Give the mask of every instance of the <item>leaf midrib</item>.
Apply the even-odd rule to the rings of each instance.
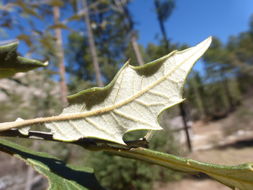
[[[131,97],[118,103],[114,105],[92,111],[88,111],[83,113],[76,113],[72,114],[62,115],[47,117],[42,117],[33,119],[29,119],[21,121],[9,122],[2,123],[2,125],[10,123],[11,127],[6,127],[6,129],[0,127],[0,131],[6,130],[12,128],[17,128],[24,127],[30,125],[42,123],[55,122],[59,121],[74,120],[101,114],[112,111],[113,110],[123,106],[133,101],[141,96],[165,80],[175,71],[184,64],[193,56],[200,50],[196,49],[190,56],[185,59],[164,76],[157,80],[153,83]],[[177,50],[172,56],[175,56],[178,52]],[[164,62],[172,58],[172,57],[167,58]]]

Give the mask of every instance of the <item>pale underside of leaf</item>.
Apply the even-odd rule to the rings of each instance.
[[[70,104],[60,115],[47,118],[38,118],[33,121],[24,120],[15,126],[26,126],[29,124],[46,123],[46,127],[51,130],[54,139],[64,141],[74,141],[83,138],[97,138],[122,144],[124,144],[123,135],[129,131],[142,130],[161,130],[158,120],[160,113],[166,109],[183,101],[182,96],[182,89],[186,78],[190,70],[194,64],[203,54],[208,48],[211,42],[211,36],[197,45],[183,51],[175,51],[157,60],[140,67],[135,67],[126,63],[118,73],[110,84],[103,88],[94,88],[83,91],[69,97]],[[6,123],[7,126],[13,123]]]
[[[103,139],[123,144],[122,136],[127,132],[137,130],[160,130],[161,128],[158,122],[157,118],[162,111],[167,108],[179,103],[183,100],[181,95],[184,82],[187,75],[193,65],[207,49],[212,41],[210,37],[196,46],[182,51],[175,51],[168,55],[161,58],[142,67],[134,67],[126,63],[125,65],[110,84],[104,88],[94,88],[71,97],[71,103],[69,107],[65,108],[60,116],[70,116],[68,120],[46,123],[46,127],[52,130],[54,140],[72,141],[87,137],[91,137]],[[83,117],[76,119],[70,119],[74,115],[79,115]]]

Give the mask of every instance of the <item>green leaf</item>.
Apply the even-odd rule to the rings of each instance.
[[[22,13],[29,16],[33,16],[38,18],[42,18],[41,17],[40,13],[39,15],[35,8],[31,6],[27,3],[23,1],[18,0],[18,1],[13,2],[13,5],[17,6],[18,8],[22,10],[21,15]]]
[[[213,164],[196,161],[191,159],[183,158],[173,155],[159,152],[143,148],[139,148],[123,149],[108,147],[104,147],[102,150],[107,151],[120,156],[127,157],[144,161],[162,166],[179,171],[191,173],[195,174],[199,173],[203,173],[211,177],[233,189],[246,190],[253,190],[253,163],[248,163],[235,166],[229,166]]]
[[[43,62],[32,59],[30,59],[19,56],[18,55],[16,49],[17,51],[18,42],[16,41],[2,45],[0,45],[0,78],[3,78],[13,76],[15,73],[20,72],[27,72],[27,71],[41,67],[43,67],[47,66],[48,63],[46,62],[43,63]]]
[[[62,23],[59,23],[51,25],[47,28],[50,29],[68,29],[67,25],[66,25]]]
[[[24,147],[3,139],[0,139],[0,150],[6,152],[24,160],[27,164],[31,165],[34,169],[47,178],[49,182],[49,189],[52,190],[89,190],[87,189],[94,190],[104,190],[99,184],[91,168],[77,167],[67,165],[61,161],[45,153],[40,152],[36,152]]]
[[[103,88],[92,88],[78,93],[69,97],[70,105],[58,116],[11,122],[0,123],[0,131],[16,127],[23,127],[39,123],[46,123],[46,127],[50,129],[55,140],[68,141],[75,141],[82,138],[97,138],[122,144],[124,144],[123,135],[128,132],[138,130],[162,130],[157,119],[162,111],[170,107],[183,101],[182,96],[182,90],[186,77],[193,65],[202,55],[207,49],[212,41],[210,37],[194,47],[181,51],[175,51],[155,61],[140,67],[135,67],[126,63],[122,69],[118,73],[110,84]]]

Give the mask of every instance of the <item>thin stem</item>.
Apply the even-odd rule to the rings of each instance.
[[[245,187],[252,187],[253,183],[252,178],[247,178],[242,175],[252,175],[253,171],[252,169],[253,167],[252,163],[244,164],[236,166],[230,166],[211,164],[201,162],[197,161],[191,159],[183,158],[173,155],[155,151],[148,149],[142,147],[132,148],[128,146],[123,146],[103,141],[95,141],[87,139],[83,139],[81,140],[70,143],[75,144],[92,151],[103,151],[111,153],[120,156],[148,162],[154,164],[162,166],[168,168],[184,172],[193,173],[204,173],[217,180],[233,188],[238,187],[243,187],[239,184],[241,184]],[[248,188],[246,189],[252,189]]]
[[[203,173],[218,181],[222,181],[222,183],[227,185],[231,187],[235,187],[239,184],[234,183],[239,181],[245,185],[253,185],[253,181],[245,178],[238,177],[238,170],[242,170],[245,172],[252,172],[252,165],[251,163],[235,166],[229,166],[213,164],[206,163],[197,161],[190,159],[180,157],[173,155],[160,152],[140,147],[138,148],[132,148],[128,149],[124,148],[116,148],[108,146],[103,146],[100,150],[108,152],[119,156],[145,161],[149,163],[158,165],[179,171],[195,174],[199,173]],[[226,173],[229,171],[229,175]]]
[[[205,171],[193,166],[191,166],[191,162],[194,160],[183,158],[181,158],[174,155],[168,154],[166,154],[148,149],[142,147],[134,148],[116,148],[109,146],[105,145],[107,146],[97,147],[97,150],[108,152],[119,156],[135,159],[145,161],[150,163],[177,170],[182,171],[193,172],[191,173],[201,172],[205,173]]]

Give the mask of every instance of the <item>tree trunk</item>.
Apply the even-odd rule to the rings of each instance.
[[[84,12],[85,12],[84,17],[85,22],[87,27],[88,37],[89,48],[91,53],[93,65],[94,67],[96,78],[96,82],[98,86],[102,87],[104,85],[102,79],[102,77],[98,61],[97,53],[94,38],[93,33],[91,27],[89,14],[89,10],[87,2],[87,0],[82,0]]]
[[[34,169],[30,166],[29,166],[26,173],[26,179],[25,186],[24,190],[32,190],[33,183],[34,173]]]
[[[144,65],[144,63],[142,55],[138,44],[136,39],[136,35],[132,33],[131,36],[131,43],[135,53],[135,55],[137,59],[138,64],[140,65]]]
[[[30,166],[29,165],[27,171],[26,175],[26,179],[25,186],[24,190],[32,190],[32,187],[34,183],[34,179],[35,175],[33,174],[35,174],[34,169]],[[32,148],[36,150],[37,150],[39,145],[38,143],[40,142],[36,141],[33,141],[32,144]]]
[[[165,47],[168,51],[169,47],[169,46],[167,34],[164,24],[164,22],[159,13],[157,12],[157,17],[159,25],[163,38],[165,45]],[[160,7],[160,3],[159,0],[154,0],[154,4],[156,9],[158,11]]]
[[[159,0],[154,0],[154,4],[156,9],[157,17],[159,24],[160,28],[163,38],[165,45],[166,50],[169,51],[169,43],[166,30],[164,25],[164,21],[161,17],[161,16],[158,11],[160,6],[160,4]],[[180,115],[181,115],[184,126],[185,133],[186,135],[188,149],[191,153],[192,150],[192,147],[189,133],[188,128],[186,116],[186,111],[185,111],[183,103],[180,103],[179,106],[180,111]]]
[[[182,103],[179,104],[180,112],[180,116],[181,114],[183,124],[186,137],[186,138],[187,145],[189,152],[192,152],[192,145],[190,136],[189,131],[189,126],[187,125],[187,121],[186,112],[184,106],[184,104]]]
[[[120,13],[124,15],[127,21],[126,28],[125,26],[126,30],[130,33],[131,46],[132,45],[137,61],[139,65],[144,65],[143,57],[142,56],[139,46],[137,42],[136,35],[134,31],[134,23],[127,6],[120,0],[115,0],[115,2],[118,8]]]
[[[64,106],[67,105],[67,91],[68,91],[65,78],[65,73],[64,57],[64,53],[63,46],[61,29],[60,28],[56,28],[55,30],[56,44],[56,48],[55,46],[56,52],[56,56],[57,64],[59,68],[60,80],[61,96],[61,100]],[[59,23],[60,15],[60,9],[58,6],[54,6],[53,9],[54,22],[55,24]]]

